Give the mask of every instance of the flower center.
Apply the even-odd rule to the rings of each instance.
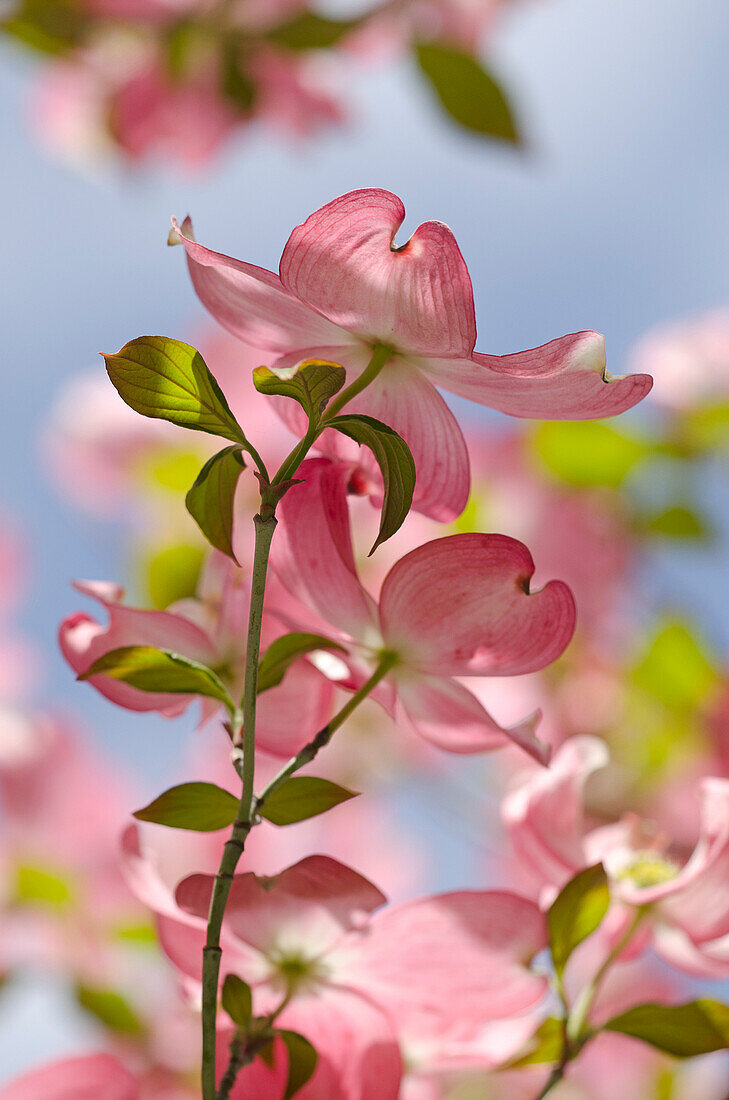
[[[677,865],[651,851],[638,851],[633,857],[629,863],[623,867],[617,876],[619,879],[628,880],[634,885],[640,888],[645,888],[657,885],[672,880],[677,876],[679,869]]]
[[[274,983],[282,988],[286,994],[305,991],[310,992],[326,982],[328,974],[326,966],[320,959],[308,957],[301,952],[289,951],[281,951],[270,956],[269,960],[272,967]]]

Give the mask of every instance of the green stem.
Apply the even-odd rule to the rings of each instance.
[[[321,749],[327,745],[335,732],[339,729],[355,710],[371,693],[393,667],[396,659],[389,654],[381,659],[375,671],[366,682],[316,735],[310,742],[301,749],[269,783],[256,800],[255,808],[257,813],[266,801],[287,779],[313,760]]]
[[[228,1100],[233,1087],[240,1071],[254,1061],[255,1053],[249,1050],[247,1041],[236,1036],[230,1043],[230,1052],[229,1063],[221,1082],[217,1095],[217,1100]]]
[[[556,1085],[563,1080],[567,1065],[574,1060],[592,1036],[586,1027],[589,1012],[603,980],[609,969],[627,947],[648,909],[638,908],[633,919],[600,966],[592,980],[580,993],[572,1010],[568,1013],[564,1022],[564,1034],[561,1056],[535,1100],[544,1100]],[[560,980],[558,990],[563,1003],[567,1007],[564,989]]]
[[[566,1033],[570,1042],[575,1044],[579,1047],[585,1028],[589,1012],[603,980],[609,969],[629,944],[646,913],[646,909],[639,908],[622,935],[607,956],[597,971],[591,982],[581,991],[569,1016]]]
[[[295,473],[305,458],[321,430],[310,423],[305,436],[284,461],[274,477],[272,484],[277,485],[291,478]]]
[[[326,427],[326,422],[336,415],[348,403],[374,381],[384,366],[394,353],[394,349],[390,345],[379,343],[374,346],[371,359],[362,374],[343,390],[338,395],[329,405],[321,421],[322,426]]]
[[[208,917],[206,942],[203,954],[202,993],[202,1020],[203,1044],[201,1073],[203,1100],[216,1100],[216,1024],[218,991],[221,957],[220,936],[224,914],[236,868],[252,826],[254,803],[254,769],[257,684],[263,605],[270,548],[276,525],[275,515],[264,520],[258,514],[254,519],[255,539],[242,711],[242,737],[243,763],[241,771],[243,787],[238,812],[231,835],[224,848],[219,869],[214,881]],[[241,732],[240,728],[234,732],[234,740],[238,742]]]
[[[565,1070],[567,1062],[560,1061],[558,1065],[554,1067],[544,1086],[540,1091],[535,1100],[544,1100],[556,1085],[560,1083],[563,1079],[565,1074]]]

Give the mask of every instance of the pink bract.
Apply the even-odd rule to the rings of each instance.
[[[138,1081],[113,1057],[106,1055],[94,1055],[86,1057],[74,1058],[52,1063],[38,1070],[33,1071],[0,1089],[0,1100],[102,1100],[139,1100],[140,1094]]]
[[[325,1095],[350,1100],[397,1097],[400,1078],[400,1046],[436,1066],[456,1055],[478,1062],[486,1023],[524,1012],[541,1000],[546,983],[525,965],[544,946],[544,921],[535,905],[512,894],[496,892],[461,892],[422,899],[375,913],[386,899],[369,881],[333,859],[314,855],[273,877],[259,879],[251,874],[235,876],[224,927],[224,972],[236,972],[253,986],[256,1011],[268,1011],[283,998],[290,964],[302,972],[280,1023],[308,1035],[318,1048],[322,1064],[316,1074],[331,1074],[339,1088]],[[176,893],[181,918],[164,920],[162,943],[175,966],[197,981],[200,976],[200,953],[213,878],[198,874],[181,882]],[[356,1074],[347,1060],[347,1051],[358,1062]]]
[[[283,498],[279,510],[281,525],[273,561],[286,587],[302,603],[302,624],[317,629],[323,622],[351,652],[350,677],[339,682],[350,690],[363,682],[385,651],[394,659],[394,667],[372,696],[428,740],[446,750],[463,753],[488,751],[514,742],[545,763],[549,750],[534,737],[535,717],[504,730],[455,677],[482,676],[512,676],[542,668],[560,655],[574,633],[575,609],[569,588],[555,580],[536,593],[528,592],[534,565],[528,551],[521,543],[502,535],[463,534],[431,541],[406,555],[390,569],[383,583],[378,604],[359,582],[353,559],[347,502],[348,466],[321,458],[305,462],[298,473],[305,479]]]
[[[318,357],[344,365],[349,383],[363,372],[375,348],[383,344],[392,350],[388,362],[374,381],[347,408],[382,419],[404,436],[414,455],[418,477],[416,507],[439,520],[453,519],[464,508],[469,490],[468,460],[460,429],[435,386],[515,416],[560,419],[581,419],[615,415],[633,406],[651,389],[648,375],[616,379],[608,387],[603,338],[593,331],[573,334],[531,350],[502,357],[475,353],[476,329],[472,287],[464,259],[449,228],[440,222],[424,222],[404,245],[395,246],[394,238],[406,215],[401,200],[389,192],[373,188],[350,192],[323,206],[292,232],[281,257],[278,275],[203,247],[194,240],[190,221],[174,227],[186,250],[193,284],[204,305],[220,323],[245,342],[268,349],[270,369],[285,373],[307,358]],[[454,467],[445,486],[438,468],[444,454]]]

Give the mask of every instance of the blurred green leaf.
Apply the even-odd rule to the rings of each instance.
[[[703,450],[715,450],[726,446],[729,441],[729,403],[718,401],[706,403],[689,412],[683,413],[681,425],[683,433],[688,437],[689,443]]]
[[[345,652],[343,646],[321,635],[295,632],[281,636],[270,644],[259,665],[258,676],[258,693],[263,692],[281,683],[290,665],[305,654],[321,650]]]
[[[286,1046],[289,1064],[287,1084],[282,1100],[290,1100],[312,1077],[316,1068],[318,1057],[316,1050],[310,1042],[298,1033],[287,1030],[280,1030],[278,1034]]]
[[[711,999],[701,999],[681,1005],[641,1004],[606,1022],[604,1029],[641,1040],[664,1052],[680,1058],[693,1057],[715,1051],[729,1048],[729,1006]]]
[[[545,1063],[555,1063],[559,1061],[563,1051],[565,1024],[564,1020],[554,1017],[549,1017],[542,1022],[526,1046],[526,1053],[509,1063],[508,1068],[515,1068],[529,1065]]]
[[[180,426],[226,438],[248,449],[248,441],[232,413],[225,397],[199,352],[188,344],[167,337],[143,336],[126,344],[118,353],[104,356],[110,379],[124,401],[141,415],[165,420]]]
[[[19,903],[58,909],[66,908],[73,900],[75,891],[72,884],[64,873],[42,866],[26,864],[18,866],[15,872],[15,882],[14,897]]]
[[[163,825],[172,828],[203,832],[216,831],[233,824],[236,818],[239,804],[234,795],[212,783],[204,782],[190,782],[171,787],[148,805],[132,814],[136,819]]]
[[[252,994],[250,986],[235,974],[228,974],[224,980],[222,992],[222,1005],[235,1024],[245,1028],[250,1024],[252,1016]]]
[[[180,600],[193,597],[196,592],[205,555],[203,547],[184,544],[179,544],[155,550],[139,567],[144,579],[144,591],[155,608],[164,609]]]
[[[717,684],[718,676],[707,655],[705,647],[683,622],[669,620],[662,625],[652,640],[646,653],[633,669],[632,680],[637,687],[659,701],[671,710],[692,711],[703,703]]]
[[[96,675],[106,675],[126,683],[139,690],[155,693],[190,694],[203,696],[217,699],[231,709],[232,705],[224,686],[216,674],[206,666],[170,651],[144,646],[129,646],[113,650],[97,659],[86,672],[79,674],[78,679],[84,681]]]
[[[415,54],[418,64],[443,107],[450,117],[468,130],[514,144],[520,143],[520,135],[507,97],[493,75],[487,72],[477,58],[457,48],[433,42],[423,42],[415,45]]]
[[[246,69],[246,54],[236,36],[230,36],[223,39],[222,51],[221,82],[222,91],[227,100],[234,105],[241,114],[249,114],[255,102],[257,90],[256,85]]]
[[[238,564],[233,548],[234,502],[238,481],[245,464],[240,447],[234,445],[223,449],[206,462],[186,496],[185,501],[187,509],[210,544],[225,554]]]
[[[397,531],[408,515],[412,501],[416,478],[415,464],[409,448],[404,440],[392,429],[374,418],[360,414],[346,414],[327,419],[327,425],[370,449],[379,465],[383,480],[383,501],[379,533],[370,551],[370,555]]]
[[[349,19],[345,20],[328,18],[311,11],[307,11],[268,31],[265,37],[277,45],[294,50],[303,50],[326,49],[334,46],[361,24],[362,19]]]
[[[121,942],[142,947],[156,947],[158,943],[156,928],[150,921],[146,923],[125,923],[115,926],[112,931],[113,936]]]
[[[565,885],[549,909],[547,916],[552,957],[556,973],[560,977],[574,949],[597,929],[608,911],[610,898],[607,876],[601,863],[582,870]]]
[[[310,360],[303,363],[290,378],[280,378],[264,366],[257,368],[253,371],[253,379],[256,389],[263,394],[283,396],[296,400],[303,408],[310,422],[316,423],[330,400],[343,386],[346,375],[344,368],[335,363],[319,360]]]
[[[347,800],[356,797],[356,793],[325,779],[314,777],[293,776],[289,778],[267,798],[259,811],[260,815],[278,827],[296,823],[321,814]]]
[[[602,486],[615,488],[621,485],[639,462],[650,455],[651,449],[647,442],[624,434],[616,429],[601,422],[591,421],[546,421],[539,424],[531,431],[530,446],[536,458],[553,476],[569,485],[580,487]]]
[[[0,20],[0,28],[4,33],[36,51],[53,55],[61,55],[78,46],[82,41],[87,23],[82,8],[71,0],[21,0],[12,6],[10,14]]]
[[[143,1034],[145,1029],[143,1024],[125,998],[116,991],[86,985],[81,983],[76,986],[76,997],[80,1005],[108,1029],[122,1036],[137,1037]]]
[[[709,540],[714,533],[707,521],[691,508],[677,504],[645,517],[639,517],[636,523],[636,527],[640,532],[671,539]]]

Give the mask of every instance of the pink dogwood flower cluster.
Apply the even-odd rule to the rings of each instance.
[[[346,114],[341,92],[328,72],[378,55],[417,51],[423,42],[431,49],[448,51],[455,64],[480,71],[476,53],[501,3],[490,0],[377,0],[350,16],[332,19],[304,0],[246,0],[233,4],[220,0],[145,0],[97,2],[90,0],[12,0],[0,28],[15,41],[54,59],[44,72],[34,98],[33,113],[39,137],[64,155],[83,160],[114,150],[132,163],[153,156],[195,167],[209,162],[234,135],[255,125],[305,138],[321,127],[344,121]],[[486,115],[475,129],[514,140],[506,101],[493,119]],[[435,78],[435,89],[445,104],[449,101]],[[424,76],[434,79],[424,64]]]
[[[405,209],[391,193],[371,188],[336,198],[292,231],[276,274],[198,245],[188,220],[173,229],[202,303],[231,335],[205,340],[204,352],[167,337],[141,337],[105,359],[110,380],[134,414],[116,414],[98,394],[99,423],[78,425],[67,402],[55,415],[45,446],[86,506],[101,513],[111,492],[139,503],[135,522],[148,538],[176,538],[197,554],[199,567],[156,588],[155,607],[129,600],[116,582],[83,581],[75,589],[102,612],[77,611],[60,624],[60,649],[73,672],[129,717],[149,711],[176,720],[196,709],[193,751],[177,753],[171,786],[126,820],[131,796],[64,726],[19,723],[0,756],[0,786],[7,839],[0,861],[18,880],[0,917],[17,966],[19,932],[71,979],[77,1003],[104,1023],[110,1038],[101,1052],[82,1051],[0,1084],[0,1100],[292,1100],[456,1100],[465,1094],[536,1100],[567,1084],[577,1098],[661,1094],[720,1100],[726,1083],[721,1066],[675,1072],[668,1058],[729,1049],[729,1008],[709,998],[684,1003],[680,975],[726,977],[729,926],[727,778],[704,780],[701,831],[692,855],[623,805],[584,792],[589,775],[609,762],[603,740],[569,736],[565,665],[599,710],[599,671],[612,686],[614,648],[624,623],[605,625],[626,585],[639,538],[619,508],[603,523],[595,497],[540,482],[516,436],[484,442],[452,413],[441,390],[522,420],[590,420],[627,411],[651,389],[647,374],[614,378],[607,372],[602,336],[586,330],[505,357],[477,352],[473,292],[464,259],[448,227],[428,221],[403,245],[395,242]],[[433,891],[423,879],[427,838],[403,839],[392,789],[374,791],[387,767],[428,766],[431,787],[449,785],[449,761],[498,751],[513,775],[501,812],[512,850],[476,888]],[[484,13],[478,6],[421,4],[402,10],[463,44]],[[181,6],[99,3],[94,18],[142,19],[154,34],[181,16]],[[187,477],[187,518],[173,504],[180,476]],[[655,957],[673,964],[675,980],[656,966]]]

